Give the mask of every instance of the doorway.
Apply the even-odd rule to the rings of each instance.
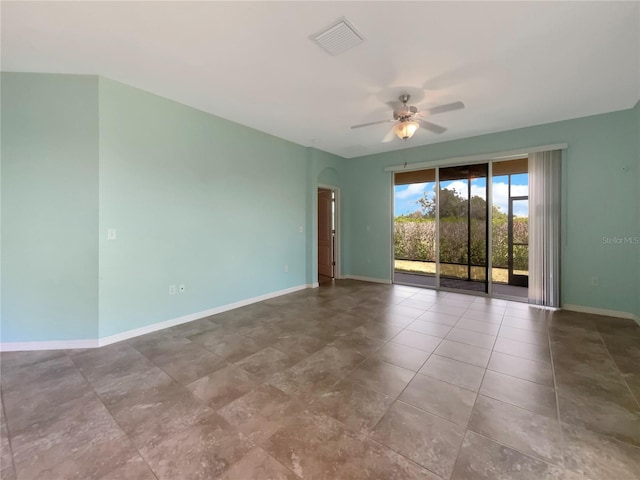
[[[336,190],[322,187],[318,189],[318,236],[317,240],[318,250],[318,283],[322,284],[330,282],[336,277],[336,205],[337,197]]]

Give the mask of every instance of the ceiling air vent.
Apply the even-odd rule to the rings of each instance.
[[[320,32],[309,37],[316,43],[327,52],[334,56],[341,54],[363,42],[364,38],[353,26],[346,18],[342,17]]]

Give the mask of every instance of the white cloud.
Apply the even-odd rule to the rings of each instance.
[[[493,190],[493,205],[498,207],[503,213],[508,213],[508,197],[509,191],[508,184],[503,182],[496,182],[492,184]],[[528,185],[511,185],[511,192],[512,196],[528,196]],[[528,215],[528,208],[523,208],[523,205],[517,203],[514,207],[514,212],[515,216],[524,216]]]
[[[499,208],[503,213],[508,213],[508,183],[496,182],[492,184],[493,189],[492,193],[493,201],[493,205]]]
[[[443,188],[454,191],[462,198],[467,199],[467,195],[468,191],[467,183],[462,181],[457,180],[452,182],[448,185]]]
[[[405,199],[413,197],[421,197],[424,191],[426,186],[427,188],[428,183],[416,183],[414,184],[409,184],[405,190],[401,190],[396,192],[396,199]]]
[[[493,182],[492,187],[493,205],[498,207],[503,213],[508,213],[508,208],[509,188],[507,183],[501,182]],[[462,198],[467,199],[467,195],[468,191],[466,182],[460,181],[454,181],[444,188],[455,191]],[[511,185],[511,191],[512,197],[519,196],[528,196],[528,185]],[[519,202],[514,205],[514,216],[528,216],[528,208],[525,207],[524,202]],[[471,189],[471,195],[486,198],[486,187],[477,186],[472,184]]]
[[[432,199],[435,195],[433,191],[433,183],[408,184],[405,189],[396,192],[396,200],[400,206],[400,200],[404,200],[412,204],[426,192],[428,197]],[[503,213],[508,213],[508,198],[509,188],[507,183],[503,182],[494,182],[492,185],[493,205],[498,207]],[[466,181],[455,180],[448,184],[445,188],[449,190],[454,191],[462,198],[467,199],[468,189]],[[514,216],[528,216],[528,205],[523,202],[517,202],[514,206]],[[512,196],[528,196],[528,185],[512,185],[511,190]],[[486,187],[472,184],[471,189],[471,195],[486,198]],[[407,211],[411,208],[403,201],[402,205]]]

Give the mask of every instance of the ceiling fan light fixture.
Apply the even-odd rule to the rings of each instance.
[[[393,128],[394,133],[401,139],[405,140],[411,138],[416,131],[419,127],[419,123],[415,121],[411,120],[406,120],[408,121],[403,121],[395,125]]]

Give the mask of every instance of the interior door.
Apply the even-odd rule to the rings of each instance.
[[[323,189],[318,189],[318,274],[324,276],[334,278],[333,265],[334,267],[333,250],[333,227],[332,222],[333,212],[332,207],[333,199],[331,190]]]

